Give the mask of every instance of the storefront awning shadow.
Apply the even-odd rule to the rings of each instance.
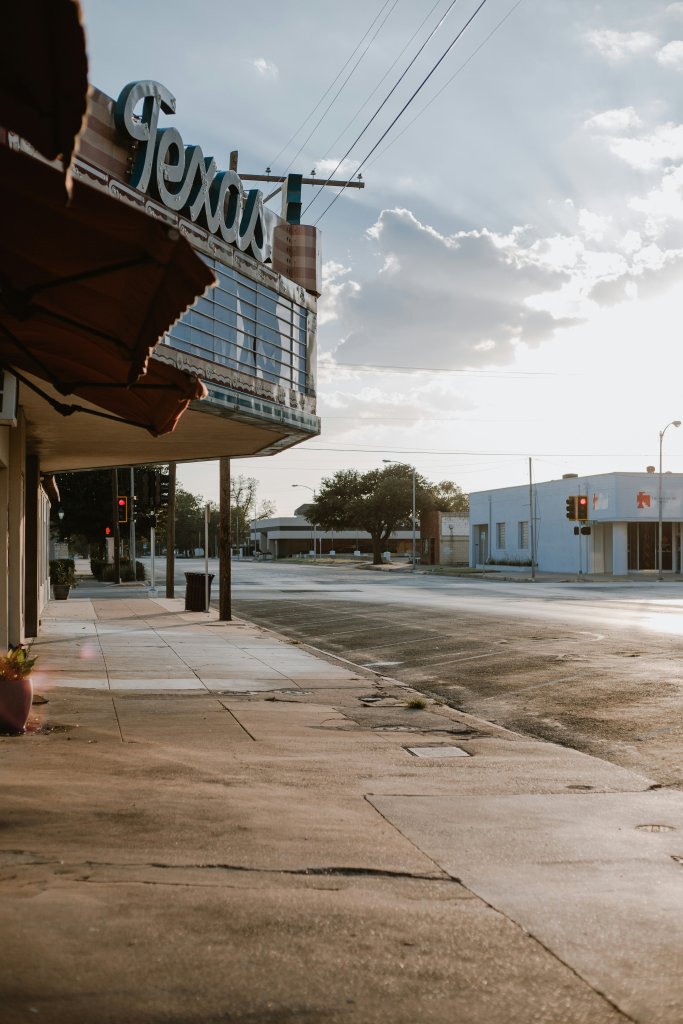
[[[215,281],[210,270],[176,231],[95,188],[76,181],[68,204],[59,172],[41,159],[0,146],[0,176],[4,190],[3,230],[0,234],[0,364],[52,384],[60,395],[86,399],[110,414],[158,435],[171,429],[190,400],[203,397],[206,391],[198,378],[150,358],[156,344],[168,328]],[[73,401],[58,411],[74,412]]]

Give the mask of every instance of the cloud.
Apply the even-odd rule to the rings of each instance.
[[[582,233],[588,240],[595,241],[601,241],[611,224],[611,218],[607,216],[602,216],[586,209],[581,209],[579,213],[579,226]]]
[[[360,285],[347,277],[351,272],[351,268],[334,261],[323,262],[322,273],[322,294],[318,304],[317,317],[320,328],[330,322],[337,320],[339,307],[343,297],[352,294],[360,289]]]
[[[659,185],[651,190],[643,197],[633,197],[629,203],[630,208],[646,215],[646,231],[651,237],[660,233],[673,221],[683,221],[683,165],[666,170]]]
[[[528,301],[533,295],[558,289],[567,275],[532,260],[513,235],[504,237],[485,231],[460,232],[448,237],[418,221],[408,209],[384,210],[366,235],[375,245],[378,268],[371,280],[361,281],[359,288],[338,293],[337,312],[341,339],[335,355],[340,362],[414,366],[463,368],[512,362],[517,344],[535,345],[551,336],[555,329],[571,322],[553,318],[546,310],[531,307]]]
[[[607,139],[607,144],[613,153],[634,169],[648,171],[668,162],[683,160],[683,125],[669,122],[658,126],[650,133],[635,137],[612,136]]]
[[[679,18],[683,19],[683,2],[673,2],[668,5],[664,13],[675,18]]]
[[[679,40],[675,40],[668,43],[657,52],[656,57],[657,61],[663,66],[673,68],[674,70],[683,71],[683,41]]]
[[[606,29],[590,31],[586,37],[589,43],[607,60],[613,64],[641,54],[654,50],[657,44],[657,38],[648,32],[622,32]]]
[[[589,130],[611,134],[617,134],[642,127],[641,119],[633,107],[611,109],[592,116],[584,122],[584,127]]]
[[[315,165],[315,171],[317,176],[323,179],[327,176],[334,175],[334,179],[344,179],[349,180],[353,175],[360,161],[356,160],[345,159],[340,164],[338,159],[332,158],[317,161]]]
[[[274,63],[270,62],[263,57],[257,57],[252,62],[253,66],[260,75],[271,78],[277,78],[279,74],[279,69]]]

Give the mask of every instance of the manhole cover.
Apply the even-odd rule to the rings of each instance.
[[[636,826],[637,830],[653,833],[670,832],[677,830],[673,826],[662,824],[644,824]]]
[[[416,757],[432,758],[470,757],[470,755],[464,750],[456,746],[435,745],[433,746],[405,747],[406,750]]]

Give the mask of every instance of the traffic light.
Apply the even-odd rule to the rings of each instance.
[[[137,508],[143,515],[153,508],[155,503],[156,472],[152,469],[143,469],[138,471],[138,476],[136,488],[137,498]]]
[[[109,538],[112,534],[112,529],[110,526],[106,526],[105,529],[105,536]]]
[[[577,499],[577,515],[576,517],[578,521],[586,522],[589,518],[588,509],[588,497],[585,495],[579,495]]]
[[[128,523],[128,496],[123,496],[118,498],[118,523]]]
[[[578,519],[578,508],[579,496],[569,496],[566,500],[566,517],[568,520],[575,521]]]
[[[170,475],[167,471],[157,470],[156,479],[156,483],[155,508],[163,508],[168,506],[169,499]]]

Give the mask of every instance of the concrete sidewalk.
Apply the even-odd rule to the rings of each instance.
[[[625,1021],[677,1024],[683,1019],[683,794],[653,788],[650,780],[577,752],[523,737],[434,703],[411,708],[414,691],[287,641],[248,623],[183,611],[182,602],[149,598],[142,589],[88,586],[65,602],[51,603],[42,619],[35,686],[49,701],[33,709],[32,731],[22,737],[0,737],[0,1022],[98,1022],[299,1024],[305,1022],[496,1024],[614,1024]]]

